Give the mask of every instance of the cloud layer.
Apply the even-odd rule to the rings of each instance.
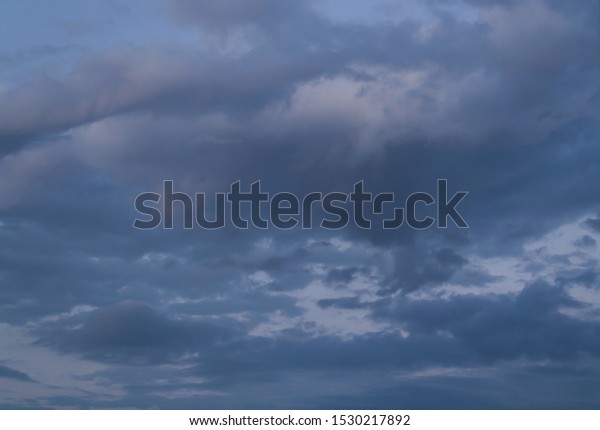
[[[597,2],[582,0],[567,4],[553,0],[368,2],[327,0],[300,2],[290,0],[107,2],[90,16],[65,0],[28,36],[7,20],[30,22],[25,6],[1,6],[0,28],[14,39],[0,50],[0,262],[0,402],[4,407],[154,408],[597,408],[600,385],[599,208],[600,68]],[[471,228],[416,231],[408,229],[280,230],[141,230],[132,229],[135,195],[160,189],[164,179],[173,179],[177,189],[191,193],[225,191],[237,179],[246,187],[259,178],[267,192],[350,191],[357,180],[374,193],[392,191],[403,198],[415,191],[435,192],[436,179],[447,177],[451,192],[469,190],[461,209]]]

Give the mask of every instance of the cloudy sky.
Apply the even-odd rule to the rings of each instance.
[[[600,7],[597,0],[460,0],[307,0],[153,0],[57,1],[1,0],[0,11],[0,406],[13,408],[600,408]],[[366,230],[350,226],[340,230],[235,230],[133,229],[135,195],[160,190],[164,180],[172,179],[179,191],[215,193],[239,179],[245,187],[258,179],[268,192],[350,191],[357,180],[372,192],[391,191],[402,197],[419,190],[434,193],[437,178],[448,178],[450,191],[470,191],[460,208],[470,228]]]

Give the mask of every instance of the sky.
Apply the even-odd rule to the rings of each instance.
[[[597,409],[600,405],[600,71],[600,3],[595,0],[418,0],[304,0],[147,0],[58,1],[0,0],[0,408],[266,409]],[[446,177],[451,191],[469,191],[459,210],[470,227],[420,230],[347,227],[343,229],[183,229],[134,229],[135,197],[142,192],[159,192],[166,179],[185,192],[223,193],[238,179],[246,189],[257,179],[269,193],[349,192],[362,179],[367,190],[405,196],[418,191],[435,193],[436,180]]]

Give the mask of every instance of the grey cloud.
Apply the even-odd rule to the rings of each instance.
[[[364,304],[361,304],[360,300],[356,297],[344,297],[346,298],[330,299],[322,299],[317,302],[319,306],[326,309],[331,307],[335,307],[343,309],[360,309],[364,308]]]
[[[41,339],[42,343],[56,344],[62,350],[81,353],[85,356],[101,361],[145,364],[158,363],[181,356],[185,352],[206,348],[223,338],[230,337],[234,330],[233,324],[218,323],[207,320],[178,319],[164,314],[144,304],[131,301],[126,301],[91,312],[80,328],[58,327],[45,327],[40,330],[44,333]]]
[[[290,255],[282,256],[278,255],[272,256],[268,258],[262,263],[260,267],[265,270],[272,271],[276,271],[285,268],[285,266],[298,261],[301,260],[308,255],[308,251],[303,248],[298,248]]]
[[[23,372],[1,365],[0,366],[0,378],[4,378],[11,379],[23,382],[34,382],[30,376]]]
[[[571,8],[554,1],[468,1],[479,13],[472,22],[443,10],[441,1],[429,1],[434,21],[423,23],[401,17],[375,25],[328,21],[303,2],[198,2],[170,0],[168,8],[178,23],[199,28],[202,38],[227,38],[201,47],[167,46],[119,47],[86,55],[64,76],[43,76],[0,89],[0,320],[27,330],[43,347],[106,365],[108,370],[89,375],[91,382],[121,387],[125,396],[109,400],[90,394],[29,400],[28,404],[79,407],[299,407],[397,406],[393,399],[418,407],[556,407],[592,407],[598,403],[581,393],[597,391],[598,323],[572,314],[595,315],[590,304],[576,301],[565,292],[572,286],[585,286],[592,294],[597,283],[596,260],[554,274],[556,286],[536,282],[517,293],[492,294],[474,287],[472,296],[438,292],[447,284],[483,287],[505,279],[470,264],[488,257],[521,259],[524,244],[565,223],[598,210],[598,92],[597,22],[590,1]],[[434,192],[437,178],[448,178],[451,189],[471,192],[461,208],[471,228],[417,232],[410,230],[277,231],[133,231],[133,198],[140,192],[157,190],[164,179],[174,179],[183,192],[223,191],[238,178],[246,185],[260,178],[269,192],[346,191],[361,178],[372,192],[394,191],[401,200],[414,191]],[[578,253],[521,262],[525,278],[555,263],[565,267],[594,247],[598,219],[583,221],[589,235],[565,240],[579,244]],[[361,323],[380,324],[387,328],[341,338],[311,321],[310,304],[326,319],[345,313]],[[314,281],[336,297],[299,298]],[[241,36],[247,37],[245,49],[232,53],[219,49]],[[0,366],[0,376],[25,381],[26,375]],[[338,288],[364,276],[361,293]],[[538,387],[550,383],[560,389],[545,398]],[[177,386],[199,393],[175,400]],[[460,376],[413,376],[438,370]]]
[[[389,281],[388,286],[383,289],[383,292],[391,292],[400,290],[404,292],[410,292],[424,286],[437,285],[449,281],[456,272],[469,261],[449,248],[443,248],[434,252],[421,250],[417,247],[408,247],[403,249],[398,250],[395,259],[396,264],[394,273]]]
[[[588,235],[584,235],[576,241],[577,245],[584,247],[593,248],[597,245],[597,243],[595,239]]]
[[[593,230],[597,232],[600,232],[600,218],[589,218],[585,220],[585,225]]]
[[[562,285],[570,285],[575,284],[582,285],[589,288],[593,288],[597,286],[599,274],[595,266],[594,268],[583,270],[573,270],[557,278],[556,282]]]
[[[571,108],[590,88],[573,85],[570,89],[571,98],[562,100],[547,89],[570,76],[561,53],[569,53],[580,67],[577,71],[597,84],[592,77],[599,64],[585,49],[595,36],[587,26],[580,26],[577,15],[570,16],[566,25],[583,30],[569,34],[551,26],[552,36],[561,39],[561,52],[544,51],[543,55],[555,56],[545,60],[556,64],[552,73],[533,79],[531,68],[522,69],[514,58],[504,58],[483,26],[461,23],[449,17],[441,21],[430,39],[420,41],[413,35],[419,28],[409,22],[378,29],[354,25],[336,25],[322,21],[315,13],[294,13],[295,4],[278,2],[274,9],[285,11],[279,19],[276,13],[263,14],[272,1],[243,6],[208,2],[173,2],[172,9],[187,17],[223,24],[260,20],[265,15],[289,28],[282,40],[283,50],[267,43],[265,49],[258,47],[236,59],[205,59],[198,53],[173,50],[115,50],[83,59],[65,80],[50,78],[14,89],[2,95],[0,109],[8,120],[0,130],[5,137],[60,131],[73,126],[130,111],[168,112],[173,111],[255,111],[274,99],[286,100],[298,84],[314,79],[343,75],[345,69],[361,62],[387,66],[394,70],[421,70],[431,73],[420,89],[409,93],[430,116],[462,125],[457,137],[446,124],[438,121],[437,128],[449,132],[443,137],[454,139],[467,138],[468,127],[483,127],[484,136],[498,135],[513,138],[510,133],[517,131],[522,134],[531,129],[548,132],[538,116],[553,110],[554,119],[550,123],[565,122],[577,115],[591,115],[593,111],[584,108],[575,111]],[[449,111],[436,100],[440,79],[451,87],[468,72],[484,74],[466,91],[457,86],[459,108]],[[308,34],[291,25],[305,20],[317,26]],[[507,25],[508,18],[501,14],[490,25]],[[522,113],[522,126],[514,122],[514,112]],[[519,49],[529,49],[529,40],[518,42]],[[499,57],[474,55],[498,51]],[[527,10],[511,9],[510,13],[525,15]],[[382,79],[379,72],[370,72],[376,81]],[[499,91],[505,85],[512,88],[511,92]],[[447,69],[451,64],[462,69],[456,70]],[[426,100],[433,94],[429,107]],[[526,24],[518,20],[514,26]]]
[[[298,18],[298,14],[303,14],[307,12],[306,4],[287,0],[280,1],[272,0],[253,0],[249,1],[237,0],[227,0],[218,3],[204,0],[197,1],[189,0],[167,0],[167,5],[172,15],[179,23],[187,25],[199,24],[213,31],[222,32],[241,26],[253,25],[263,29],[273,31],[283,25],[283,21],[290,21]]]
[[[539,282],[530,285],[513,297],[504,295],[495,297],[475,296],[460,296],[445,300],[402,301],[398,299],[392,307],[378,305],[375,316],[395,319],[404,323],[410,332],[419,333],[435,333],[441,331],[446,332],[465,348],[472,351],[483,361],[527,357],[533,359],[574,359],[582,354],[598,355],[600,350],[593,339],[600,328],[596,322],[586,321],[568,317],[560,312],[560,308],[580,308],[581,304],[565,293],[563,289]]]
[[[348,267],[339,269],[337,268],[331,269],[326,276],[325,281],[333,284],[338,283],[346,284],[352,281],[357,273],[365,272],[363,271],[365,270],[357,267]]]

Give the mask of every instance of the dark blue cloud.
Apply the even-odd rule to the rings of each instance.
[[[0,378],[4,378],[11,379],[23,382],[34,382],[28,374],[12,369],[12,368],[0,365]]]
[[[598,101],[600,92],[597,5],[582,0],[572,7],[556,1],[421,1],[419,11],[372,2],[347,20],[341,10],[324,13],[319,2],[164,0],[161,16],[135,3],[103,10],[93,24],[82,11],[53,23],[61,37],[40,27],[25,40],[27,59],[10,47],[0,51],[0,131],[0,343],[10,356],[0,374],[15,390],[0,401],[14,407],[205,408],[597,408],[598,383],[598,277],[599,203]],[[347,228],[343,230],[182,230],[135,231],[133,200],[139,192],[159,190],[164,179],[174,179],[177,189],[191,193],[225,191],[237,179],[247,187],[259,178],[267,192],[348,191],[362,179],[369,192],[394,192],[400,201],[416,190],[435,194],[436,179],[447,178],[451,191],[470,191],[460,209],[470,228],[420,231]],[[84,30],[90,24],[101,33],[111,19],[130,42],[92,43]],[[16,369],[40,368],[36,355],[67,359],[46,361],[57,369],[33,373],[38,391],[18,388],[33,379]],[[76,32],[83,45],[69,48],[62,46]],[[143,15],[154,24],[151,32],[141,24]],[[58,373],[69,376],[58,385],[51,376]]]

